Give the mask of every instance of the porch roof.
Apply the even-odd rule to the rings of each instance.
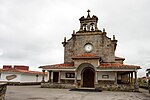
[[[75,69],[74,64],[70,63],[61,63],[63,64],[59,64],[49,65],[41,66],[38,68],[49,69],[74,69],[74,67]]]
[[[116,63],[102,63],[99,65],[99,69],[141,69],[141,67],[140,66],[132,65],[128,65]]]

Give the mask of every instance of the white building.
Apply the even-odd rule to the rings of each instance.
[[[35,82],[41,82],[42,80],[43,73],[38,71],[29,71],[29,67],[28,66],[16,65],[13,67],[10,65],[4,65],[2,70],[1,68],[0,71],[0,82],[16,82],[20,83]],[[45,76],[46,78],[46,73]]]

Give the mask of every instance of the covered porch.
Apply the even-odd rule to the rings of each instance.
[[[108,66],[107,64],[107,67],[101,64],[101,66],[95,67],[93,65],[94,70],[92,71],[92,69],[91,70],[87,67],[83,68],[80,70],[79,69],[81,68],[76,69],[73,65],[66,65],[62,64],[61,67],[62,68],[58,68],[59,65],[57,65],[57,69],[56,70],[56,66],[52,68],[46,67],[43,69],[43,73],[45,73],[45,69],[48,73],[48,81],[45,81],[44,74],[43,77],[42,83],[41,87],[61,88],[81,88],[85,86],[83,82],[84,82],[83,77],[85,75],[81,75],[84,73],[83,69],[86,72],[85,68],[89,71],[91,71],[93,72],[93,85],[94,84],[93,88],[98,89],[106,90],[119,91],[139,91],[138,88],[139,90],[137,79],[137,69],[140,67],[132,66],[122,65],[115,66],[111,64]],[[89,77],[91,77],[90,75]],[[109,67],[110,66],[112,67]]]

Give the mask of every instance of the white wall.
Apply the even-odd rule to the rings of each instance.
[[[111,71],[99,71],[97,74],[99,74],[97,76],[98,77],[98,80],[113,80],[114,81],[115,80],[115,72],[111,72]],[[66,74],[67,72],[61,72],[61,79],[71,79],[71,80],[76,78],[66,78]],[[81,72],[83,68],[78,70],[78,72],[77,72],[78,74],[77,74],[77,78],[78,80],[81,80]],[[102,78],[103,75],[108,75],[109,76],[109,78]],[[53,79],[53,74],[51,75],[51,79]],[[52,73],[53,73],[53,72]],[[69,73],[70,73],[70,72]]]
[[[7,78],[6,80],[6,76],[12,75],[16,75],[17,77],[11,80],[9,80],[9,82],[41,82],[42,80],[42,75],[39,75],[37,79],[36,74],[27,74],[29,73],[25,74],[27,73],[21,73],[11,72],[7,73],[9,72],[4,72],[2,73],[1,74],[0,81],[8,81]],[[45,81],[47,81],[47,76],[45,76]]]
[[[38,76],[37,78],[36,74],[23,74],[22,73],[20,82],[41,82],[42,80],[42,75],[38,75]]]
[[[103,72],[99,71],[98,74],[98,80],[115,80],[115,72]],[[110,77],[108,78],[102,78],[103,75],[108,75]]]
[[[12,75],[16,75],[17,77],[11,80],[9,80],[9,82],[20,82],[21,76],[21,74],[17,73],[1,73],[1,77],[0,81],[8,81],[7,78],[6,80],[6,76]]]

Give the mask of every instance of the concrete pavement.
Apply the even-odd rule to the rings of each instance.
[[[86,91],[71,91],[68,89],[58,89],[44,88],[40,88],[40,86],[8,86],[8,88],[6,94],[6,100],[150,100],[150,95],[147,90],[141,89],[141,93],[133,92],[123,92],[105,91],[100,92]]]

